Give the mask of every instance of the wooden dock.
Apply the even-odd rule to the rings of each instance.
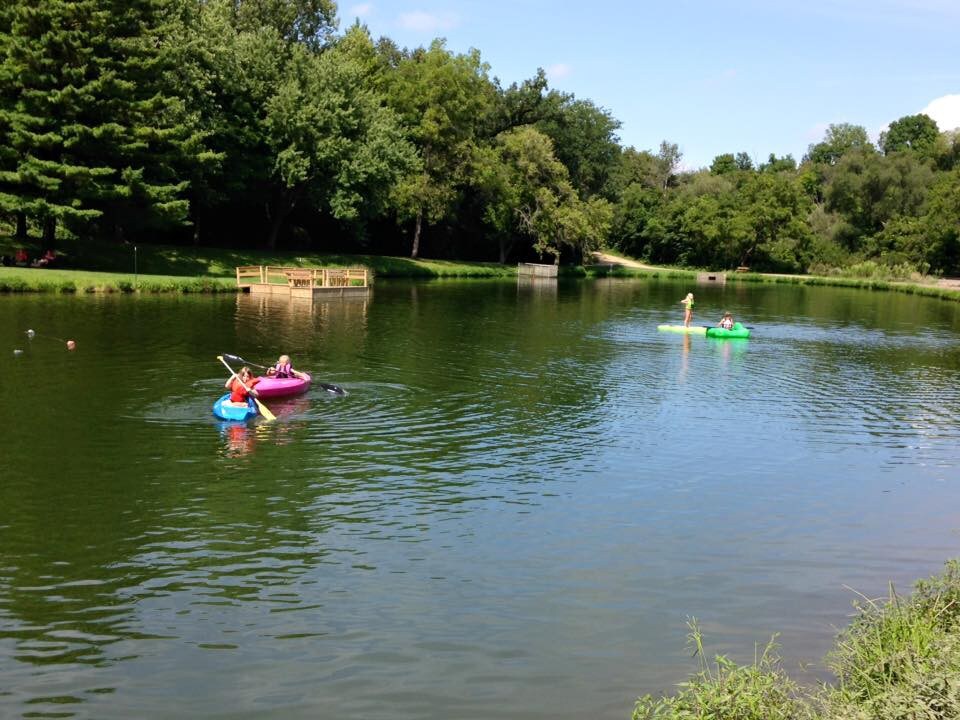
[[[365,296],[370,292],[369,273],[368,268],[309,268],[270,266],[237,266],[236,271],[237,287],[253,294],[263,294],[312,299],[319,297]]]
[[[518,276],[523,277],[546,278],[556,279],[558,275],[558,266],[554,264],[522,263],[518,263]]]
[[[720,284],[722,285],[726,283],[726,272],[708,272],[706,273],[698,273],[697,278],[697,284]]]

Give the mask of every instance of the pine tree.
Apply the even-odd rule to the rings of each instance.
[[[172,47],[180,0],[16,0],[8,10],[10,32],[5,43],[0,76],[8,87],[3,93],[0,131],[5,133],[6,156],[0,157],[0,210],[24,213],[42,224],[46,242],[51,243],[56,221],[121,238],[127,232],[181,225],[187,220],[186,182],[178,179],[183,166],[206,159],[201,140],[181,100],[172,93]]]

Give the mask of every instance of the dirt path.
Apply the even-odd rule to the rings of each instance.
[[[633,260],[619,257],[605,253],[601,251],[595,251],[591,253],[597,264],[607,264],[649,270],[662,270],[665,268],[660,268]]]

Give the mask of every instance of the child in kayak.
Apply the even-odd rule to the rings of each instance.
[[[276,365],[268,369],[266,373],[268,377],[285,378],[291,378],[289,377],[304,379],[304,374],[292,368],[290,356],[284,354],[279,357]]]
[[[728,330],[732,329],[734,325],[734,320],[732,314],[729,312],[725,312],[721,319],[718,323],[718,327]]]
[[[244,366],[238,371],[236,379],[232,376],[226,381],[224,387],[231,391],[229,402],[235,405],[246,405],[248,395],[257,398],[257,392],[254,387],[260,380],[260,378],[253,377],[249,367]]]
[[[689,327],[692,319],[692,315],[694,304],[694,297],[693,293],[688,293],[684,299],[679,302],[685,305],[684,327]]]

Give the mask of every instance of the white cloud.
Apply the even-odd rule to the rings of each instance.
[[[439,31],[452,29],[458,25],[458,20],[456,16],[450,13],[434,14],[418,10],[400,15],[398,21],[400,26],[405,29],[425,33],[431,33]]]
[[[360,3],[362,4],[357,4],[350,7],[345,15],[346,17],[355,18],[362,18],[370,16],[373,11],[373,3]]]
[[[557,63],[547,67],[545,72],[550,80],[553,81],[567,77],[572,73],[573,69],[571,66],[565,63]]]
[[[927,115],[935,121],[940,131],[946,131],[960,128],[960,94],[946,95],[935,99],[928,104],[921,112]]]

